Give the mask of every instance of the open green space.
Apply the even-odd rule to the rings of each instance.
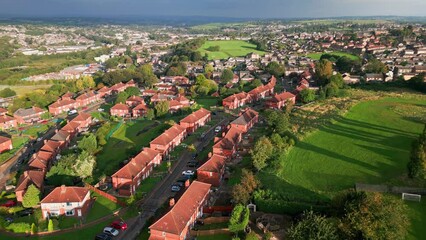
[[[216,235],[200,236],[197,237],[198,240],[228,240],[232,239],[232,236],[227,234],[216,234]]]
[[[91,222],[98,219],[111,214],[115,211],[121,207],[117,204],[106,198],[95,193],[92,193],[92,197],[96,197],[96,199],[91,208],[85,220],[86,223]]]
[[[13,156],[28,140],[28,137],[12,136],[12,141],[13,149],[11,150],[0,154],[0,163],[1,163],[7,160]]]
[[[2,90],[6,88],[9,88],[13,90],[17,93],[18,96],[22,96],[26,94],[26,93],[30,93],[36,90],[43,90],[48,88],[52,85],[50,84],[41,84],[39,85],[21,85],[17,86],[11,85],[0,85],[0,90]]]
[[[119,168],[119,164],[130,157],[136,155],[143,147],[147,147],[150,141],[162,133],[167,126],[164,124],[157,124],[156,122],[148,120],[137,120],[135,121],[130,121],[123,124],[114,133],[110,138],[100,153],[96,156],[97,160],[97,169],[95,175],[99,177],[101,174],[110,175],[114,173]]]
[[[215,107],[219,106],[219,99],[216,97],[197,97],[196,99],[195,97],[195,102],[202,107],[206,109],[212,109],[210,108]]]
[[[408,207],[408,216],[411,223],[411,225],[408,231],[408,235],[406,239],[411,240],[423,239],[426,234],[425,221],[426,223],[426,201],[423,197],[421,202],[411,202],[407,201],[405,202]]]
[[[340,57],[344,56],[350,58],[352,60],[358,60],[359,58],[358,56],[348,53],[337,51],[333,51],[335,52],[331,52],[328,54],[335,55]],[[307,58],[308,57],[314,60],[320,60],[321,56],[325,53],[309,53],[311,54],[307,54]]]
[[[423,129],[424,124],[416,118],[411,117],[416,115],[411,111],[426,112],[426,103],[423,99],[407,98],[384,98],[380,100],[362,102],[356,105],[343,117],[337,117],[334,124],[327,124],[301,141],[286,155],[281,155],[279,171],[271,168],[267,171],[262,172],[260,176],[262,183],[283,199],[310,201],[319,199],[327,201],[338,192],[353,187],[355,183],[406,185],[407,165],[412,142]]]
[[[256,45],[252,44],[245,41],[237,40],[220,40],[218,41],[207,41],[197,50],[204,56],[207,52],[209,60],[216,59],[226,59],[230,57],[235,57],[244,56],[249,53],[254,52],[264,56],[265,52],[256,50]],[[219,51],[215,52],[207,51],[208,47],[218,46],[220,47]]]

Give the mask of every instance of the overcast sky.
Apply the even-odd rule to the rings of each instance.
[[[426,16],[426,0],[0,0],[0,17],[13,15],[28,16],[58,16],[75,17],[82,16],[109,17],[126,15],[149,16],[205,16],[247,18],[302,18],[348,16],[394,15],[403,16]]]

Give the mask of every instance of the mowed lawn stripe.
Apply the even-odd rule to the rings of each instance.
[[[364,102],[353,107],[346,116],[337,119],[336,123],[322,128],[297,144],[281,162],[282,166],[281,171],[276,174],[279,179],[296,188],[311,192],[326,197],[331,197],[337,192],[354,186],[357,182],[377,184],[384,183],[402,184],[402,177],[406,175],[406,165],[408,161],[411,143],[423,129],[423,124],[410,120],[393,111],[394,107],[404,105],[421,105],[425,107],[426,103],[414,100],[392,99],[388,98],[383,100]],[[284,188],[277,191],[287,194]]]

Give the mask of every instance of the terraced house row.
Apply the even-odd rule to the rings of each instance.
[[[203,108],[201,108],[181,120],[179,124],[175,124],[166,130],[160,135],[150,142],[150,146],[143,148],[141,152],[135,157],[131,159],[128,163],[111,176],[113,187],[119,195],[128,196],[134,194],[137,188],[141,183],[145,179],[149,176],[155,166],[159,165],[161,163],[162,159],[169,155],[171,151],[183,141],[188,134],[193,132],[200,127],[204,126],[211,118],[211,112]]]
[[[91,115],[85,113],[81,113],[54,134],[50,139],[44,141],[44,144],[41,149],[32,156],[28,163],[27,169],[22,174],[19,179],[15,190],[17,201],[22,203],[22,199],[28,187],[32,184],[35,185],[42,193],[44,188],[44,179],[46,174],[56,159],[61,150],[68,146],[71,140],[79,133],[87,130],[92,122],[92,118]]]
[[[209,204],[210,190],[211,186],[219,187],[224,177],[226,161],[234,156],[239,145],[242,139],[242,135],[251,129],[254,124],[258,122],[258,113],[251,109],[247,109],[229,125],[226,133],[224,133],[223,137],[214,139],[215,144],[213,148],[213,153],[208,154],[208,160],[197,169],[197,180],[192,182],[189,186],[184,186],[187,188],[175,205],[175,199],[170,200],[171,209],[162,217],[149,227],[150,233],[149,240],[171,239],[180,240],[188,239],[190,234],[190,230],[194,225],[197,219],[202,216],[204,207]]]

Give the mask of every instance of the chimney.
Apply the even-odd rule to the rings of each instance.
[[[23,174],[26,179],[28,176],[28,171],[24,171],[24,172]]]
[[[212,152],[209,152],[208,154],[208,158],[211,158],[212,156]]]
[[[58,133],[59,130],[57,129],[55,129],[55,133]]]
[[[61,185],[60,189],[61,187],[61,194],[65,194],[66,190],[66,186],[65,185]]]
[[[169,206],[172,207],[175,205],[175,199],[174,198],[170,198],[169,202]]]
[[[37,154],[38,153],[33,153],[32,158],[35,158]]]
[[[190,180],[189,179],[185,181],[185,188],[188,188],[190,185]]]
[[[222,132],[222,138],[225,137],[226,133],[225,135],[225,132]]]
[[[43,143],[44,142],[45,145],[47,143],[47,139],[44,139]]]
[[[217,137],[214,138],[214,143],[216,143],[222,138]]]

